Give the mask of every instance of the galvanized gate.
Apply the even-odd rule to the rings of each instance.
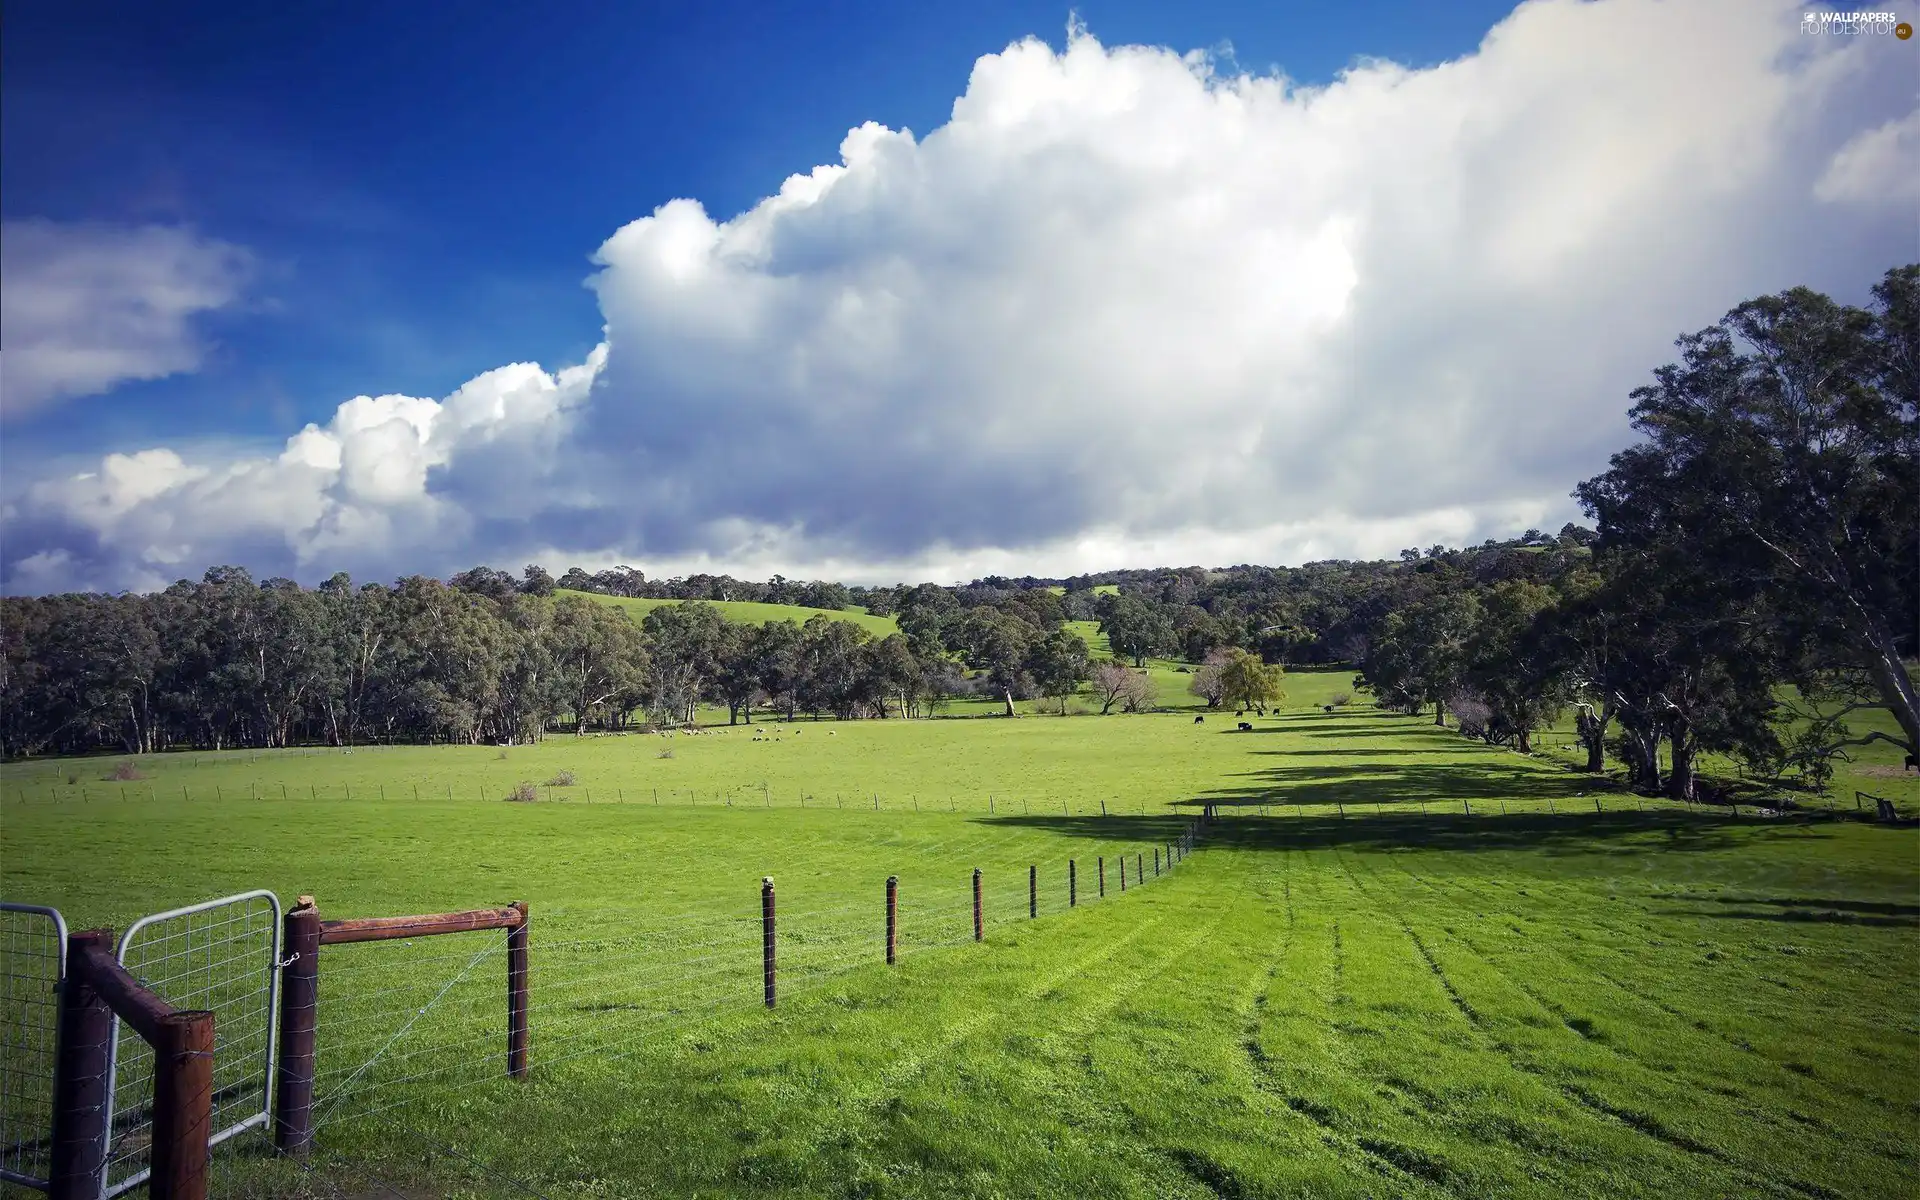
[[[53,908],[0,901],[0,1181],[46,1191],[50,1174],[54,1075],[57,1058],[58,989],[65,975],[66,924],[61,914]]]
[[[211,1010],[216,1014],[211,1145],[270,1121],[282,924],[280,903],[273,892],[262,888],[148,916],[132,924],[120,940],[117,957],[124,968],[166,1001],[181,1010]],[[153,1052],[142,1039],[117,1021],[108,1092],[113,1103],[104,1184],[108,1198],[144,1183],[149,1175]]]

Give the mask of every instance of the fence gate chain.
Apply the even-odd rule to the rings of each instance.
[[[147,916],[131,924],[119,942],[117,960],[133,976],[177,1009],[215,1012],[213,1095],[210,1147],[270,1121],[278,1009],[279,965],[281,958],[281,905],[275,893],[261,888]],[[117,1018],[109,1076],[111,1116],[104,1194],[111,1198],[145,1183],[151,1168],[153,1050]]]
[[[53,908],[0,901],[0,1181],[46,1191],[51,1172],[51,1138],[58,1010],[58,988],[65,975],[66,924],[61,914]]]

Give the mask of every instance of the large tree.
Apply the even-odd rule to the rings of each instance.
[[[1600,547],[1645,547],[1683,529],[1689,551],[1714,573],[1759,584],[1767,613],[1797,650],[1794,659],[1804,672],[1851,673],[1893,714],[1908,754],[1920,754],[1920,698],[1902,660],[1915,652],[1915,602],[1920,599],[1920,367],[1920,266],[1889,270],[1866,311],[1802,288],[1742,303],[1712,328],[1679,339],[1681,360],[1656,371],[1656,382],[1634,392],[1633,424],[1647,440],[1614,456],[1610,471],[1581,485],[1576,494],[1597,521]]]

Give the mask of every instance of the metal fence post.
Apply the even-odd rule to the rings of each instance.
[[[1037,918],[1037,864],[1030,864],[1029,880],[1030,904],[1030,919]]]
[[[1069,908],[1077,907],[1077,868],[1075,860],[1069,859]]]
[[[1123,895],[1126,890],[1126,884],[1125,861],[1124,854],[1117,857],[1117,863],[1119,870],[1119,878],[1120,890]]]
[[[300,896],[295,907],[283,916],[283,950],[286,955],[280,978],[280,1035],[276,1073],[274,1136],[277,1152],[296,1157],[307,1156],[313,1141],[312,1121],[321,919],[312,896]]]
[[[770,1009],[776,1005],[775,912],[775,886],[772,877],[764,877],[762,885],[763,962],[764,990],[764,1004]]]
[[[158,1019],[159,1042],[154,1047],[154,1096],[149,1193],[151,1200],[203,1200],[207,1197],[212,1116],[215,1015],[209,1011],[179,1011]]]
[[[520,913],[520,922],[507,932],[508,1001],[508,1074],[510,1078],[524,1079],[528,1076],[529,1032],[529,915],[527,902],[521,901],[510,905]]]
[[[1161,855],[1160,848],[1156,846],[1155,855],[1155,877],[1159,876],[1161,872]]]
[[[1104,856],[1097,857],[1097,879],[1098,893],[1099,897],[1104,898],[1105,890]]]
[[[982,877],[982,873],[979,868],[975,868],[972,875],[974,940],[978,942],[983,940]]]
[[[897,876],[888,876],[886,883],[886,933],[885,956],[888,965],[895,964],[897,956]]]
[[[104,999],[69,967],[69,974],[60,984],[49,1195],[56,1200],[97,1200],[102,1191],[109,1120],[108,1070],[113,1038],[113,1014]],[[112,930],[99,929],[72,933],[68,936],[67,963],[78,963],[84,948],[95,947],[102,953],[111,954]]]
[[[1140,852],[1136,852],[1136,882],[1141,883],[1145,883],[1144,866],[1144,855]]]

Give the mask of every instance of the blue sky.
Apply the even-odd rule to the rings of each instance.
[[[9,5],[0,53],[6,218],[182,222],[255,251],[261,272],[246,308],[208,322],[221,350],[198,374],[127,386],[89,406],[85,423],[58,409],[7,430],[17,452],[86,452],[147,437],[283,435],[289,420],[322,419],[340,400],[363,391],[440,395],[497,362],[579,360],[599,338],[595,302],[582,285],[591,251],[615,228],[674,197],[698,197],[718,217],[747,208],[792,172],[832,160],[845,131],[869,120],[924,132],[943,122],[975,59],[1030,34],[1060,45],[1073,11],[1105,40],[1197,48],[1230,44],[1240,65],[1322,83],[1362,53],[1427,64],[1469,52],[1506,5],[1366,3],[1339,6],[1270,4],[912,5],[666,3],[501,5],[28,3]]]
[[[0,52],[0,206],[14,246],[84,244],[93,262],[145,259],[136,284],[178,297],[182,261],[203,295],[153,336],[156,366],[8,407],[0,433],[7,586],[147,586],[229,555],[311,577],[337,559],[372,572],[541,556],[865,575],[1005,566],[1094,566],[1390,551],[1392,539],[1508,532],[1499,525],[1572,515],[1564,493],[1623,437],[1624,392],[1672,340],[1755,291],[1807,281],[1860,299],[1878,271],[1913,255],[1912,214],[1865,201],[1889,163],[1910,165],[1912,46],[1796,43],[1794,5],[1532,5],[1483,48],[1508,5],[1081,4],[1087,51],[1069,67],[1066,7],[1001,3],[937,6],[651,4],[439,5],[9,4]],[[1129,398],[1144,429],[1195,403],[1218,444],[1267,452],[1275,525],[1251,524],[1202,487],[1115,494],[1091,478],[1063,491],[1046,479],[1085,472],[1080,451],[1044,431],[1097,415],[1112,381],[1056,363],[974,380],[937,402],[916,372],[856,357],[865,327],[769,325],[704,367],[716,327],[690,327],[648,282],[667,224],[648,225],[595,291],[583,285],[615,232],[684,197],[721,224],[777,194],[788,177],[842,161],[849,132],[868,122],[915,133],[915,147],[878,160],[883,192],[811,206],[765,236],[802,250],[705,303],[721,314],[771,279],[905,307],[912,359],[955,353],[949,380],[1008,348],[1008,327],[958,329],[933,318],[963,296],[1192,287],[1202,297],[1237,245],[1281,244],[1272,295],[1223,306],[1225,324],[1278,322],[1219,344],[1203,329],[1159,354],[1194,360],[1155,395]],[[1515,444],[1513,487],[1444,494],[1460,477],[1436,466],[1426,501],[1373,497],[1371,450],[1311,465],[1287,457],[1310,430],[1396,422],[1394,404],[1455,412],[1454,433],[1505,403],[1488,363],[1501,348],[1429,354],[1456,307],[1366,270],[1388,252],[1427,284],[1457,270],[1396,233],[1367,252],[1363,231],[1416,227],[1386,185],[1453,206],[1449,222],[1543,230],[1526,254],[1567,273],[1548,280],[1517,259],[1472,296],[1493,314],[1529,311],[1532,289],[1589,288],[1595,305],[1526,340],[1617,337],[1622,353],[1589,355],[1565,400],[1587,434],[1577,446]],[[524,447],[541,498],[512,513],[476,501],[451,450],[379,468],[420,480],[419,494],[354,488],[352,462],[288,503],[285,522],[226,531],[184,500],[163,531],[103,525],[68,483],[109,476],[102,455],[162,450],[188,465],[118,505],[169,504],[366,395],[440,399],[501,364],[539,363],[549,374],[589,359],[610,321],[608,364],[528,422],[561,439]],[[1751,92],[1745,137],[1760,168],[1716,182],[1706,143],[1601,129],[1638,92],[1687,92],[1685,60],[1634,48],[1725,24],[1729,13],[1751,34],[1698,69]],[[926,403],[1036,412],[1040,434],[960,448],[950,493],[976,478],[1007,503],[958,497],[883,521],[873,507],[928,476],[902,443],[860,431],[914,425]],[[995,86],[1003,97],[1104,71],[1108,79],[1038,105],[934,156],[935,142],[976,68],[1030,36],[1049,50]],[[1007,199],[1055,165],[1108,155],[1112,94],[1150,140],[1189,120],[1193,137],[1031,204]],[[1610,237],[1644,247],[1671,228],[1612,229],[1659,210],[1704,227],[1670,271],[1595,281],[1581,264],[1611,260]],[[1135,246],[1127,230],[1271,185],[1268,206]],[[1116,312],[1103,324],[1067,305],[1022,320],[1100,360],[1099,338],[1148,312]],[[1038,231],[1056,218],[1080,222],[1090,248],[1024,281],[1009,247],[1058,245]],[[729,458],[699,431],[747,412],[794,435]],[[1292,82],[1251,134],[1222,93],[1240,73]],[[887,202],[908,179],[952,197],[1017,158],[991,203]],[[1612,209],[1556,196],[1552,179],[1585,170],[1620,184]],[[1824,214],[1854,227],[1781,254],[1777,233]],[[1458,139],[1457,154],[1404,181],[1388,179],[1435,140]],[[1455,114],[1417,145],[1395,151],[1395,133],[1436,109]],[[1596,158],[1569,166],[1550,145],[1591,137]],[[832,396],[792,380],[832,359]],[[813,475],[779,459],[781,446],[814,446]],[[883,423],[799,416],[842,403]],[[51,305],[16,282],[8,316]],[[748,476],[738,503],[698,480]],[[1670,300],[1647,318],[1630,296],[1651,287]],[[1186,85],[1173,54],[1212,52]],[[1584,243],[1549,234],[1558,202]],[[748,395],[726,361],[764,367]],[[640,461],[660,489],[622,490]],[[1533,63],[1566,54],[1565,87]],[[1405,368],[1365,379],[1370,360],[1406,358]],[[1342,143],[1379,145],[1344,163]]]

